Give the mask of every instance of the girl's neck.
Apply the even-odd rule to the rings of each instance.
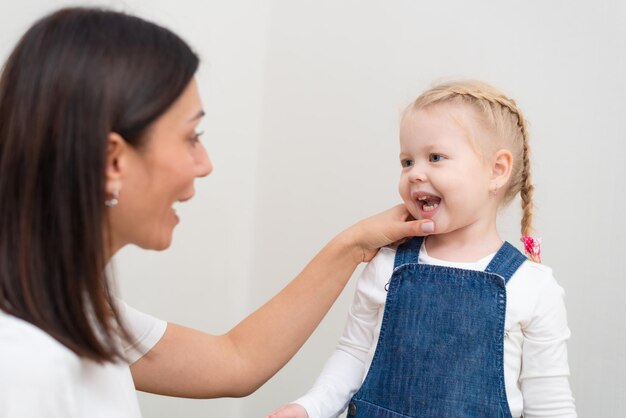
[[[498,233],[496,228],[495,221],[484,225],[476,224],[450,232],[428,236],[425,244],[428,255],[443,260],[457,262],[472,262],[477,261],[495,252],[499,249],[503,242]]]

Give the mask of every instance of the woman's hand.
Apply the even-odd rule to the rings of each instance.
[[[359,222],[346,230],[336,238],[344,238],[349,239],[354,247],[354,251],[357,262],[368,262],[375,256],[379,248],[397,242],[402,241],[413,236],[423,236],[434,232],[435,228],[433,221],[428,219],[416,221],[409,213],[404,204],[399,205]]]
[[[289,404],[283,406],[275,411],[266,416],[266,418],[308,418],[308,414],[305,409],[305,408],[298,404]]]

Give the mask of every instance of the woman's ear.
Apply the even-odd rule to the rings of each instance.
[[[495,154],[492,166],[492,175],[490,189],[496,191],[508,182],[511,174],[513,161],[511,152],[505,149],[500,149]]]
[[[123,173],[125,153],[128,152],[128,146],[124,139],[117,133],[111,132],[107,137],[107,150],[105,166],[105,185],[107,194],[113,194],[121,190],[122,184]]]

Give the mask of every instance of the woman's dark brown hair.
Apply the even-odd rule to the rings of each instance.
[[[78,355],[98,361],[111,361],[124,356],[116,340],[125,334],[111,296],[105,270],[107,215],[105,205],[105,163],[108,133],[116,132],[134,147],[141,147],[151,123],[166,111],[190,82],[198,67],[198,58],[184,41],[167,29],[133,16],[99,9],[72,8],[58,11],[35,23],[20,40],[3,68],[0,80],[0,309],[42,329]]]

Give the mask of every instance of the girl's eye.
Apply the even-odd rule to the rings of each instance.
[[[444,158],[444,156],[440,154],[431,154],[429,157],[429,162],[439,162],[443,160]]]
[[[408,159],[405,159],[401,160],[401,166],[405,168],[410,167],[413,165],[413,160]]]

